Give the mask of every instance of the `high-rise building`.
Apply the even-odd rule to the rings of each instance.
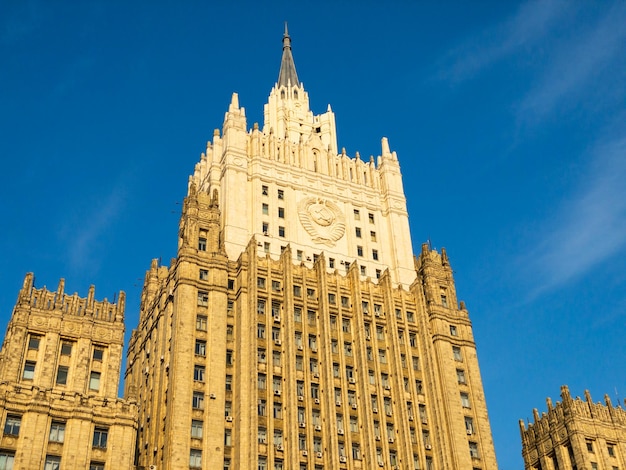
[[[547,402],[548,411],[540,416],[537,409],[533,410],[534,422],[527,425],[520,419],[520,427],[522,442],[522,453],[526,470],[617,470],[626,468],[626,412],[623,408],[613,406],[608,396],[604,396],[604,403],[594,403],[589,392],[585,390],[585,399],[571,397],[568,387],[561,388],[561,401],[554,405],[548,397]]]
[[[384,137],[380,156],[365,161],[338,150],[333,110],[315,116],[310,109],[308,95],[296,72],[289,34],[285,31],[279,77],[264,108],[264,125],[248,127],[245,112],[234,93],[221,130],[216,130],[189,179],[178,231],[178,253],[167,267],[153,262],[145,277],[138,324],[129,343],[125,395],[139,404],[137,463],[139,469],[251,469],[256,470],[413,469],[444,470],[493,469],[497,467],[471,324],[465,305],[457,301],[452,271],[445,249],[438,252],[423,244],[418,256],[414,256],[399,161]]]
[[[56,292],[34,287],[33,274],[27,274],[17,300],[0,353],[0,415],[4,430],[0,437],[0,469],[42,469],[46,470],[71,469],[105,470],[133,468],[137,427],[137,403],[117,398],[124,337],[124,292],[115,303],[95,300],[93,285],[87,298],[65,294],[62,279]]]

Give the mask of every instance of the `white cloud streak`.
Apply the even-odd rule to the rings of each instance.
[[[532,297],[559,286],[585,273],[603,261],[626,248],[626,166],[626,133],[621,138],[608,142],[597,147],[593,154],[593,162],[586,178],[586,184],[581,188],[580,195],[564,205],[557,213],[553,223],[549,225],[545,233],[539,234],[543,240],[537,247],[526,256],[524,262],[533,272],[538,273],[536,280],[538,284]]]
[[[521,6],[513,17],[500,24],[489,29],[478,37],[474,37],[448,54],[442,67],[441,78],[456,83],[464,81],[473,77],[496,62],[519,52],[543,39],[555,23],[559,21],[567,11],[568,3],[561,0],[549,0],[543,1],[535,0],[526,3]]]

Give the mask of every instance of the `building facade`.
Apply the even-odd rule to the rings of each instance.
[[[554,406],[548,397],[547,402],[548,411],[540,416],[537,409],[533,410],[534,422],[527,425],[520,419],[520,427],[522,442],[522,452],[526,470],[618,470],[626,468],[626,411],[622,408],[613,406],[608,396],[604,397],[604,403],[593,403],[589,392],[585,390],[585,399],[571,397],[568,387],[561,387],[561,401]]]
[[[87,469],[94,470],[134,468],[137,407],[135,403],[118,398],[124,335],[124,292],[120,293],[118,303],[95,300],[93,285],[87,298],[80,298],[77,294],[69,295],[64,292],[64,280],[60,281],[56,292],[35,288],[33,274],[27,274],[19,294],[0,353],[0,413],[4,430],[0,438],[0,469],[43,469],[47,470],[70,469]]]
[[[234,93],[221,130],[216,130],[189,179],[179,226],[177,256],[165,267],[154,261],[145,276],[138,324],[128,346],[125,397],[138,403],[137,465],[139,469],[243,469],[264,470],[397,469],[460,470],[497,468],[496,460],[468,309],[457,300],[452,271],[445,249],[438,252],[426,245],[414,256],[398,157],[383,137],[380,156],[364,161],[338,150],[334,115],[329,105],[325,114],[313,115],[307,94],[296,73],[289,35],[285,32],[279,77],[264,108],[264,125],[248,127],[245,112]]]

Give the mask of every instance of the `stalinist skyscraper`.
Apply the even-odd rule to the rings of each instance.
[[[244,469],[260,470],[409,469],[464,470],[497,468],[471,324],[465,305],[457,300],[452,271],[445,249],[438,252],[423,244],[414,255],[398,157],[384,137],[379,156],[365,161],[338,148],[332,108],[317,116],[310,110],[308,95],[296,72],[289,34],[285,30],[279,75],[264,110],[264,122],[249,127],[237,94],[233,94],[221,130],[216,130],[190,177],[179,226],[177,255],[167,267],[154,261],[145,276],[139,323],[129,343],[125,398],[138,401],[137,465],[141,469]]]

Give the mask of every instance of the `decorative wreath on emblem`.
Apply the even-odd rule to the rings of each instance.
[[[345,230],[345,218],[340,209],[336,204],[330,201],[314,197],[309,197],[300,201],[298,207],[298,213],[300,222],[305,229],[309,234],[314,242],[324,244],[331,247],[334,246],[336,241],[343,237]]]

